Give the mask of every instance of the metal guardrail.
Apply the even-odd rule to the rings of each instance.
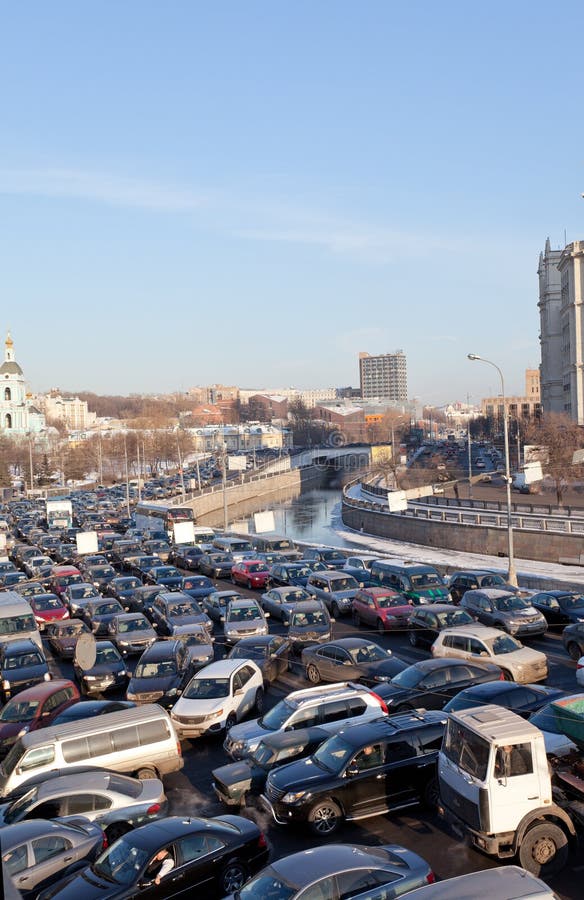
[[[256,470],[255,474],[246,477],[242,480],[234,481],[228,481],[225,490],[227,494],[245,484],[262,482],[274,477],[280,476],[284,474],[289,474],[313,467],[310,465],[306,465],[291,469],[290,468],[279,471],[259,472]],[[174,497],[169,500],[169,506],[181,506],[187,503],[198,499],[207,495],[223,492],[223,485],[220,483],[192,492],[186,492],[184,496],[182,494]]]

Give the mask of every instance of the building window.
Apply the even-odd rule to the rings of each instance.
[[[4,400],[7,401],[11,401],[11,389],[8,387],[6,387],[4,393]]]
[[[8,429],[12,429],[12,418],[11,414],[7,413],[5,417],[5,427],[8,431]]]

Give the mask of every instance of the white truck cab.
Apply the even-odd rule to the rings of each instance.
[[[469,834],[473,844],[488,854],[502,858],[518,856],[521,866],[536,875],[548,875],[560,869],[567,860],[570,839],[575,836],[575,828],[569,811],[556,803],[552,794],[552,782],[543,735],[540,730],[511,711],[498,706],[488,705],[450,714],[439,758],[439,777],[441,805],[446,818]]]

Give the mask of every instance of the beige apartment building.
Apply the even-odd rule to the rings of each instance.
[[[526,369],[525,374],[525,392],[523,396],[506,396],[505,405],[509,419],[523,420],[532,420],[541,416],[542,409],[540,391],[540,374],[538,369]],[[500,395],[495,397],[486,397],[481,402],[481,415],[490,418],[502,418],[504,409],[503,400]]]

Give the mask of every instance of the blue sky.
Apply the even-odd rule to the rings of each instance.
[[[536,261],[548,234],[554,248],[584,236],[584,121],[581,108],[583,10],[573,6],[567,19],[540,1],[474,5],[460,2],[232,2],[212,3],[102,0],[96,3],[4,4],[0,21],[0,68],[2,132],[0,147],[0,330],[12,329],[16,354],[34,391],[51,388],[119,393],[169,391],[217,381],[249,387],[358,385],[357,352],[407,352],[410,394],[433,404],[498,391],[495,372],[465,359],[468,351],[492,358],[505,370],[508,394],[522,391],[524,368],[539,365]]]

